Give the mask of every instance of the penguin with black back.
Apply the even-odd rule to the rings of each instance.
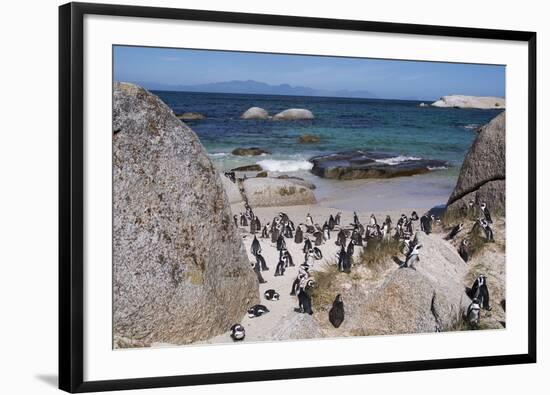
[[[344,320],[345,316],[344,305],[343,300],[341,294],[338,294],[335,299],[333,303],[332,307],[329,312],[329,321],[336,329],[340,326]]]

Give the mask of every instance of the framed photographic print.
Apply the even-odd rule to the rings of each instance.
[[[527,32],[98,4],[70,3],[60,7],[59,62],[60,92],[60,279],[59,380],[61,390],[80,392],[528,363],[536,362],[536,149],[536,33]]]

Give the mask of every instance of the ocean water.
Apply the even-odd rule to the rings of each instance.
[[[443,203],[452,190],[465,155],[476,135],[475,129],[495,117],[502,110],[489,110],[419,107],[420,101],[255,95],[212,93],[197,93],[154,91],[175,113],[199,112],[208,117],[203,120],[185,122],[196,132],[216,166],[223,170],[258,162],[265,169],[276,174],[287,174],[301,176],[315,183],[318,187],[317,194],[321,201],[334,198],[349,186],[357,193],[364,193],[364,185],[382,200],[386,196],[398,194],[400,185],[415,193],[415,199],[429,198],[426,204]],[[307,160],[315,155],[355,149],[361,149],[391,153],[397,161],[410,157],[446,160],[449,164],[449,168],[436,170],[425,176],[415,176],[413,186],[410,180],[397,179],[388,181],[363,180],[354,182],[323,180],[309,173],[311,165]],[[316,119],[299,121],[243,120],[239,116],[251,106],[263,107],[272,115],[289,108],[306,108],[314,113]],[[231,151],[238,147],[258,147],[270,151],[271,155],[252,157],[240,157],[231,155]],[[305,133],[318,135],[322,141],[317,144],[298,144],[298,137]],[[402,207],[404,202],[395,202]]]

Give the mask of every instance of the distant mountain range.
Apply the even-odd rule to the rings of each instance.
[[[150,90],[177,91],[213,93],[229,93],[252,94],[280,95],[301,96],[347,97],[352,98],[377,98],[377,96],[371,92],[366,90],[326,90],[300,86],[292,86],[288,84],[272,85],[265,83],[252,80],[241,81],[241,80],[228,81],[193,85],[172,85],[148,82],[140,82],[136,81],[135,83],[144,87]]]

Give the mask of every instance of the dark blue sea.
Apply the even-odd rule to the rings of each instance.
[[[335,184],[308,174],[310,166],[306,159],[319,154],[358,149],[391,153],[396,161],[410,157],[446,160],[449,164],[448,169],[434,169],[432,177],[415,178],[416,182],[428,182],[435,190],[437,201],[444,199],[451,191],[466,153],[476,135],[475,129],[495,117],[502,110],[489,110],[419,107],[420,101],[258,95],[154,91],[175,113],[198,112],[207,116],[204,120],[186,122],[197,134],[216,165],[223,171],[244,164],[260,163],[267,171],[305,176],[321,186],[319,194],[322,198]],[[315,119],[302,121],[242,120],[239,116],[252,106],[262,107],[272,115],[289,108],[305,108],[313,112]],[[236,147],[260,147],[273,154],[257,157],[237,157],[230,154]],[[317,144],[299,144],[297,140],[299,136],[306,133],[321,136],[321,142]],[[401,189],[406,188],[406,183],[397,181]],[[344,184],[341,180],[338,189]],[[429,187],[427,193],[433,193]]]

